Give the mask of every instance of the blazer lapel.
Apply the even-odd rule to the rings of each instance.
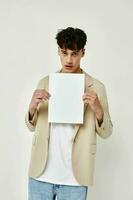
[[[87,92],[89,89],[90,88],[93,86],[93,78],[85,72],[83,70],[83,72],[85,75],[85,88],[84,92]],[[76,136],[77,133],[79,129],[81,124],[75,124],[74,133],[73,140],[75,140]],[[84,107],[84,116],[88,105],[89,104],[85,104]]]

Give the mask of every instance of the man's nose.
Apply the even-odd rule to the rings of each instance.
[[[68,55],[67,59],[67,63],[70,64],[72,63],[72,56],[70,55]]]

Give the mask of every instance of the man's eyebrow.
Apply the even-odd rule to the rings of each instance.
[[[77,53],[79,52],[79,50],[75,50],[72,52]]]
[[[72,53],[78,53],[79,51],[80,50],[76,50],[72,51]],[[68,50],[65,49],[61,49],[61,51],[66,52]]]
[[[71,52],[77,53],[81,50],[74,50]]]

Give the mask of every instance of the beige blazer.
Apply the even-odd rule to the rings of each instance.
[[[89,105],[84,106],[84,124],[75,124],[74,137],[72,144],[72,163],[73,173],[76,179],[81,185],[86,186],[92,186],[93,184],[94,169],[96,152],[96,139],[97,135],[105,139],[111,135],[113,126],[111,121],[107,99],[105,86],[98,80],[89,75],[82,70],[82,71],[85,75],[85,92],[90,88],[96,92],[103,108],[104,112],[104,117],[103,122],[100,127],[94,113],[91,109]],[[28,172],[29,177],[36,178],[42,175],[45,170],[45,168],[48,156],[49,141],[50,135],[50,127],[48,121],[48,101],[39,104],[35,113],[31,121],[29,119],[29,113],[27,112],[25,117],[25,121],[28,128],[31,132],[34,132],[32,143],[32,148],[30,164],[29,169],[29,174]],[[37,86],[37,89],[44,89],[48,91],[49,75],[40,80]],[[56,71],[59,72],[61,71]]]

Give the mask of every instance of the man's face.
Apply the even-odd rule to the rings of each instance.
[[[60,57],[60,60],[62,65],[62,69],[61,71],[65,73],[75,73],[80,67],[80,61],[81,59],[84,55],[84,50],[82,49],[78,51],[74,50],[66,49],[61,49],[59,46],[58,48],[58,53]]]

